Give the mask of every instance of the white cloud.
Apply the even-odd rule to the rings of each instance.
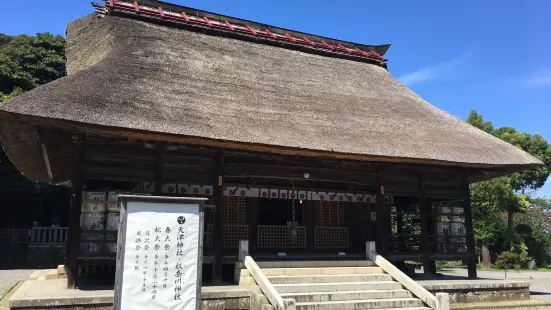
[[[409,86],[417,83],[438,78],[443,77],[448,75],[455,70],[458,70],[459,66],[465,63],[471,58],[473,53],[472,50],[468,50],[463,53],[457,57],[449,61],[432,66],[426,67],[413,72],[408,73],[401,75],[398,79],[404,84]]]
[[[547,87],[551,86],[551,70],[547,72],[541,72],[533,74],[527,78],[526,83],[527,86],[532,87]]]

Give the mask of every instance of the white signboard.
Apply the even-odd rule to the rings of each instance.
[[[118,240],[115,294],[115,309],[149,310],[162,309],[195,310],[200,308],[201,271],[202,265],[203,216],[204,198],[187,198],[140,196],[121,196],[122,205],[121,212],[121,221]]]

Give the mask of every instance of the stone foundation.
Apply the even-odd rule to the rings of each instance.
[[[432,293],[443,292],[449,294],[451,303],[466,303],[489,302],[509,301],[526,300],[530,299],[529,282],[524,281],[502,280],[456,280],[440,281],[418,281],[423,287]]]
[[[233,290],[225,290],[221,289],[217,290],[213,286],[212,290],[206,291],[202,291],[202,309],[207,310],[241,310],[250,309],[251,303],[251,298],[250,291],[246,290],[239,289]]]
[[[9,301],[10,309],[17,310],[79,310],[84,309],[105,310],[113,310],[114,295],[113,290],[79,290],[81,289],[70,290],[66,289],[66,279],[57,279],[53,280],[28,280],[23,283],[14,294]],[[201,294],[201,308],[205,310],[247,310],[251,309],[251,294],[250,290],[241,288],[237,286],[203,286]]]

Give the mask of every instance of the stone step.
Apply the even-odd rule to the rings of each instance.
[[[46,280],[58,279],[58,274],[57,269],[48,269],[45,276]]]
[[[376,266],[374,262],[369,260],[344,260],[340,261],[337,260],[333,261],[256,261],[257,265],[261,268],[317,268],[340,267],[369,267]]]
[[[372,282],[351,282],[329,283],[314,283],[292,284],[275,284],[274,286],[280,294],[295,293],[326,292],[348,291],[367,290],[389,290],[402,289],[402,285],[394,281],[374,281]]]
[[[359,291],[350,291],[328,292],[297,293],[284,294],[280,295],[285,299],[295,299],[296,302],[317,302],[336,301],[359,300],[387,299],[404,298],[412,298],[412,294],[408,291],[403,289],[397,290],[381,290]]]
[[[349,275],[312,275],[290,276],[267,276],[268,280],[273,284],[293,284],[310,283],[314,283],[357,282],[385,281],[392,281],[390,275],[386,274],[353,274]]]
[[[285,276],[306,275],[338,275],[361,274],[380,274],[385,272],[381,268],[377,267],[332,267],[330,268],[272,268],[262,269],[263,273],[267,276],[280,276],[287,275]]]
[[[275,310],[275,309],[272,305],[268,304],[262,304],[261,306],[261,310]]]
[[[312,302],[296,303],[296,310],[332,310],[336,309],[343,310],[372,309],[402,308],[407,307],[415,309],[426,309],[420,299],[413,298],[396,298],[392,299],[381,299],[359,300],[336,301],[318,302]]]

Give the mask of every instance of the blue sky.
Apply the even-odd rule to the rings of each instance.
[[[368,44],[393,43],[387,55],[390,72],[435,106],[462,119],[466,118],[470,110],[475,108],[496,126],[512,126],[523,132],[539,133],[551,141],[551,55],[551,1],[541,0],[512,1],[506,0],[425,1],[397,0],[378,1],[368,0],[352,0],[331,1],[309,0],[248,1],[240,0],[172,0],[171,2],[223,14],[339,39]],[[0,32],[11,34],[46,32],[64,35],[67,23],[93,11],[89,0],[19,0],[15,1],[3,1],[0,13]],[[551,181],[539,192],[551,196]]]

